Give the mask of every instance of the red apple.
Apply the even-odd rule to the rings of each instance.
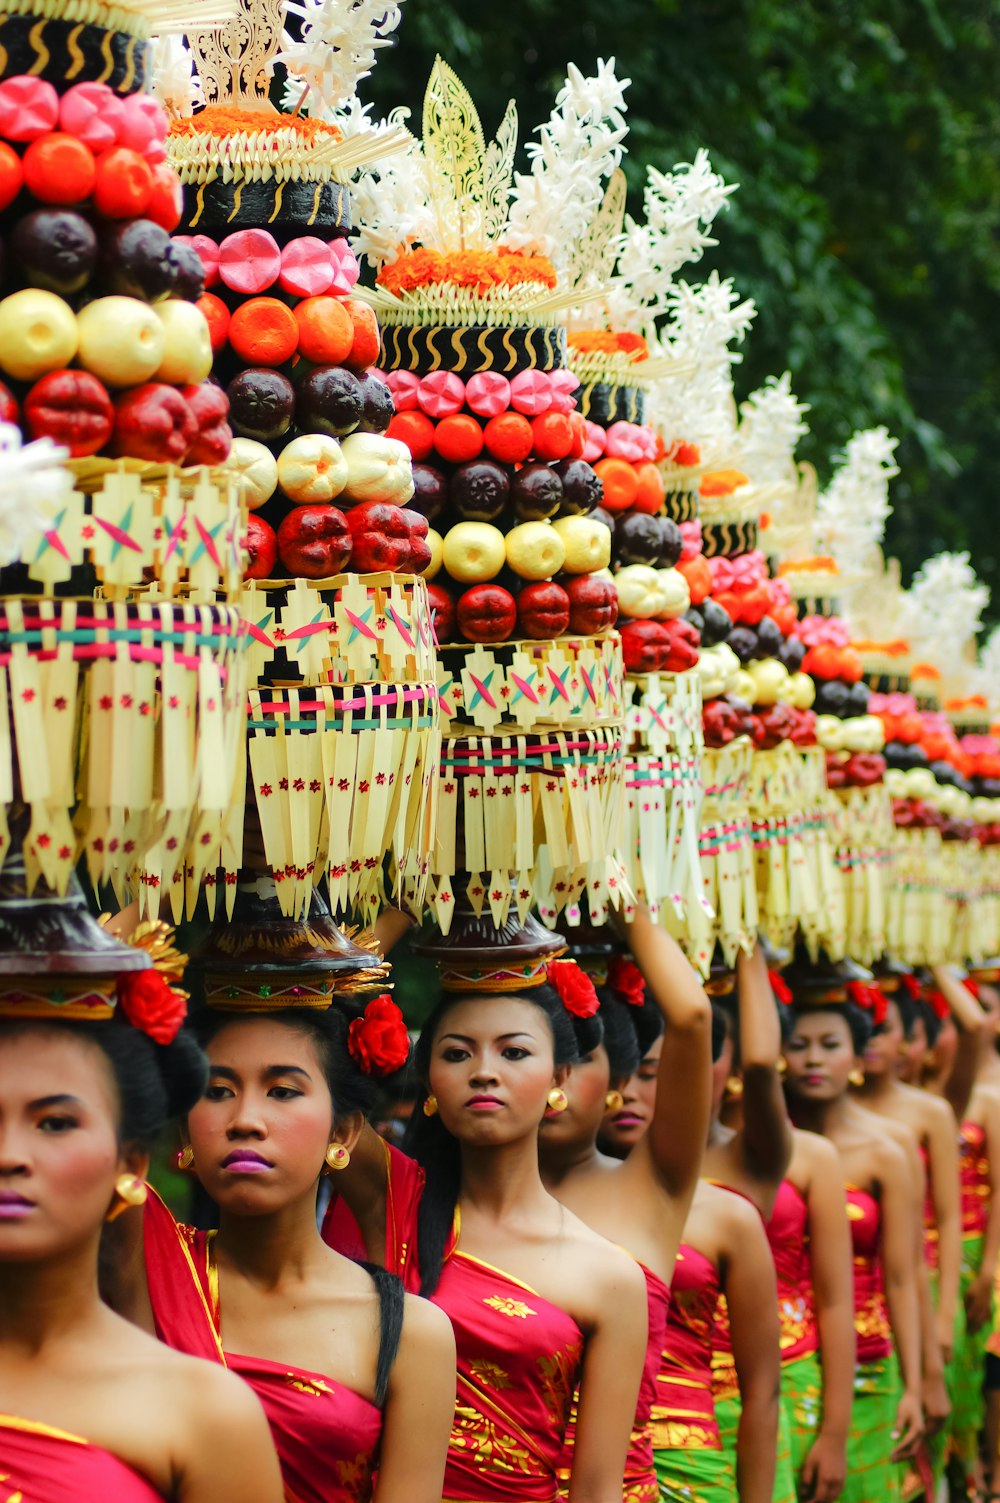
[[[207,381],[200,384],[183,386],[179,390],[192,412],[198,425],[198,434],[187,456],[187,464],[220,465],[228,459],[232,445],[233,435],[228,423],[229,401],[225,391],[213,382]]]
[[[618,618],[618,601],[617,592],[612,581],[593,575],[580,575],[565,578],[561,582],[569,598],[570,606],[569,626],[571,631],[583,635],[595,635],[612,628]]]
[[[49,437],[66,447],[73,459],[96,454],[108,443],[115,425],[115,408],[107,391],[97,377],[85,371],[61,370],[49,372],[33,385],[23,402],[25,423],[31,438]]]
[[[454,640],[457,617],[455,602],[452,597],[444,587],[436,583],[432,583],[427,586],[434,632],[438,644]]]
[[[426,566],[430,561],[430,549],[426,542],[428,526],[427,519],[419,513],[407,511],[394,503],[373,501],[349,509],[347,521],[352,541],[352,566],[358,573],[406,572]]]
[[[570,599],[566,589],[552,581],[541,581],[525,586],[517,595],[517,609],[519,629],[524,636],[537,640],[551,640],[568,631],[570,619]]]
[[[189,406],[176,388],[162,383],[150,382],[128,390],[115,403],[114,448],[118,455],[160,463],[181,464],[198,435],[198,424]]]
[[[517,620],[517,607],[513,596],[506,589],[491,583],[475,584],[463,593],[457,604],[458,628],[468,641],[487,643],[499,642],[511,639]]]
[[[265,579],[273,577],[278,551],[277,538],[273,528],[257,514],[251,513],[248,519],[246,542],[248,561],[244,574],[246,579]]]
[[[339,574],[351,557],[352,549],[351,535],[344,513],[329,505],[298,506],[287,514],[280,525],[277,535],[278,552],[282,563],[291,575],[319,579]]]

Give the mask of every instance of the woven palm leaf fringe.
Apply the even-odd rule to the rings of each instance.
[[[458,883],[479,915],[487,906],[497,927],[501,927],[513,905],[522,920],[533,906],[550,926],[567,906],[585,900],[595,920],[630,896],[620,848],[624,819],[625,781],[622,732],[619,727],[534,734],[444,738],[429,908],[443,933],[449,933]]]
[[[62,894],[80,854],[85,855],[91,880],[111,882],[120,898],[147,861],[156,869],[158,847],[171,841],[171,865],[200,867],[207,824],[220,819],[231,804],[238,777],[245,635],[240,615],[231,607],[167,602],[117,602],[38,598],[0,603],[0,801],[6,809],[16,796],[30,808],[30,824],[24,850],[29,885],[41,878]],[[8,848],[4,813],[0,855]]]
[[[887,944],[887,901],[893,857],[893,829],[890,799],[883,784],[872,787],[830,790],[828,797],[837,866],[840,874],[843,903],[843,930],[839,923],[839,913],[831,913],[823,938],[824,946],[832,958],[846,954],[866,965],[883,953]]]
[[[627,854],[630,883],[637,898],[645,903],[654,919],[668,905],[677,921],[683,921],[693,906],[705,910],[706,902],[698,846],[703,803],[701,689],[697,672],[676,675],[656,674],[628,678],[627,685],[632,701],[627,720],[631,743],[626,760],[626,827],[622,846]]]
[[[738,951],[752,949],[758,930],[758,911],[752,828],[747,806],[753,746],[742,736],[724,748],[705,748],[703,760],[704,801],[699,845],[705,904],[691,905],[684,924],[677,924],[668,914],[665,926],[680,940],[693,964],[707,977],[717,941],[728,963],[734,964]]]
[[[383,866],[387,856],[392,860],[395,898],[417,915],[422,911],[434,836],[441,725],[435,683],[412,685],[372,684],[252,690],[247,714],[249,771],[267,859],[275,880],[282,911],[287,917],[305,917],[314,884],[326,877],[333,911],[352,913],[371,923],[385,902]],[[242,857],[242,848],[232,851],[225,882],[234,882]]]

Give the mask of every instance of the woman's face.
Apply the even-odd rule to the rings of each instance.
[[[607,1097],[611,1084],[609,1059],[602,1043],[591,1053],[573,1064],[562,1087],[567,1097],[567,1108],[561,1112],[546,1111],[541,1127],[540,1148],[544,1160],[546,1148],[590,1147],[595,1143],[607,1111]]]
[[[844,1095],[848,1089],[850,1073],[858,1064],[847,1019],[837,1010],[804,1012],[796,1017],[793,1030],[784,1047],[786,1063],[785,1087],[790,1097],[817,1103],[833,1101]]]
[[[952,1018],[949,1014],[943,1019],[938,1037],[932,1049],[928,1051],[925,1063],[927,1069],[944,1080],[948,1079],[954,1067],[958,1045],[958,1033]]]
[[[910,1038],[904,1044],[896,1063],[897,1074],[902,1081],[909,1084],[919,1085],[923,1077],[924,1064],[928,1049],[928,1041],[924,1019],[918,1015],[915,1020]]]
[[[462,1142],[472,1146],[502,1145],[537,1131],[547,1107],[547,1097],[554,1084],[564,1084],[566,1069],[555,1070],[551,1028],[541,1008],[515,995],[470,997],[457,1000],[441,1017],[430,1051],[429,1089],[436,1098],[443,1126]]]
[[[189,1113],[188,1130],[198,1179],[221,1208],[237,1214],[259,1215],[272,1213],[301,1198],[314,1196],[328,1146],[335,1136],[333,1102],[316,1046],[307,1034],[272,1019],[242,1018],[224,1026],[208,1043],[209,1078],[204,1097]]]
[[[142,1166],[127,1162],[118,1141],[118,1099],[111,1066],[99,1046],[64,1025],[0,1029],[0,1262],[25,1262],[68,1254],[97,1239],[113,1199],[117,1175]]]
[[[888,997],[885,1020],[879,1032],[871,1036],[865,1048],[864,1057],[864,1069],[867,1076],[880,1077],[893,1074],[900,1055],[905,1045],[905,1036],[899,1009],[895,1001]]]
[[[616,1157],[624,1158],[648,1131],[655,1110],[659,1062],[663,1042],[662,1037],[657,1039],[640,1063],[637,1073],[630,1077],[622,1088],[623,1104],[620,1110],[606,1116],[601,1127],[599,1142],[602,1150]]]

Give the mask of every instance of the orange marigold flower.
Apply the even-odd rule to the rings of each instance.
[[[311,117],[277,114],[230,105],[210,105],[190,117],[173,120],[170,124],[168,134],[173,137],[208,135],[225,136],[237,134],[272,133],[278,130],[292,130],[307,142],[324,138],[342,140],[342,132],[334,125]]]
[[[721,470],[704,474],[700,484],[700,494],[705,497],[720,497],[732,494],[737,489],[747,483],[748,477],[740,471],[734,470]]]
[[[621,353],[629,355],[636,362],[648,359],[648,347],[644,338],[640,335],[627,331],[601,330],[581,330],[570,333],[568,337],[569,346],[581,353],[603,353],[610,354]]]
[[[556,286],[556,274],[551,262],[546,258],[513,251],[497,250],[481,252],[470,251],[442,253],[425,246],[401,255],[379,271],[377,282],[387,291],[397,294],[433,284],[443,283],[472,288],[482,294],[497,286],[542,285],[551,289]]]

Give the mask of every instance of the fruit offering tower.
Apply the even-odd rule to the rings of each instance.
[[[215,863],[242,756],[245,636],[239,613],[241,514],[238,481],[221,469],[231,446],[224,395],[206,381],[212,365],[208,326],[198,307],[203,272],[197,257],[170,239],[181,213],[180,183],[165,157],[166,116],[148,92],[152,27],[213,13],[213,5],[76,6],[0,3],[0,230],[6,251],[0,276],[0,404],[3,484],[16,517],[17,547],[6,548],[0,587],[0,717],[5,728],[0,773],[5,815],[0,854],[18,848],[27,888],[65,893],[81,853],[93,879],[169,892],[177,910]]]
[[[355,193],[360,248],[375,267],[375,289],[368,294],[384,328],[383,362],[396,411],[387,431],[412,453],[416,505],[431,521],[430,594],[439,644],[441,704],[446,723],[431,909],[446,932],[457,902],[501,927],[536,906],[548,924],[584,904],[595,917],[620,901],[624,874],[618,850],[623,810],[623,682],[608,529],[595,513],[602,497],[601,481],[585,458],[586,425],[574,402],[579,381],[566,366],[565,310],[599,269],[611,223],[604,183],[617,164],[624,128],[619,105],[621,86],[603,63],[597,80],[574,74],[532,154],[532,171],[511,185],[517,119],[510,105],[495,140],[487,145],[473,102],[453,71],[438,59],[425,94],[422,137],[363,177]]]
[[[160,86],[176,94],[168,154],[184,185],[183,242],[206,267],[206,290],[199,304],[212,331],[215,378],[228,400],[234,439],[231,466],[250,505],[248,574],[240,601],[251,635],[246,794],[231,818],[223,877],[235,900],[234,924],[219,927],[199,965],[238,991],[275,993],[274,965],[300,984],[326,988],[348,962],[369,977],[375,957],[348,944],[329,914],[372,921],[386,900],[387,880],[402,905],[421,911],[433,836],[439,738],[435,648],[426,585],[417,573],[430,562],[426,518],[406,506],[413,490],[409,451],[386,432],[394,412],[391,394],[376,366],[381,342],[375,313],[354,294],[359,270],[347,237],[351,229],[350,176],[357,166],[401,145],[398,130],[375,131],[352,109],[363,47],[341,66],[324,39],[327,22],[356,23],[372,48],[398,16],[334,1],[314,9],[295,40],[281,32],[282,8],[272,0],[241,0],[238,17],[225,28],[187,33],[188,55]],[[285,68],[287,110],[277,110],[267,95],[275,63]],[[183,78],[194,59],[199,95],[193,104]],[[323,72],[323,57],[334,59],[332,79]],[[314,116],[299,112],[307,94]]]

